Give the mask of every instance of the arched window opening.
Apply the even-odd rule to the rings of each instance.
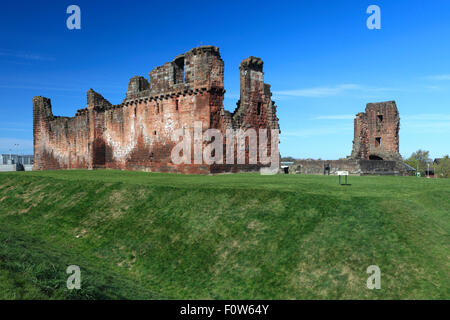
[[[369,160],[380,161],[381,161],[384,159],[376,155],[370,155],[369,158]]]

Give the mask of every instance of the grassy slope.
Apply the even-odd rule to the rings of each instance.
[[[450,249],[450,180],[430,180],[411,177],[350,177],[351,187],[338,186],[336,177],[314,176],[263,176],[250,174],[209,176],[193,176],[113,171],[56,171],[48,172],[0,173],[0,298],[84,298],[273,299],[346,299],[350,298],[373,299],[450,299],[449,257]],[[71,264],[80,265],[82,272],[82,290],[76,292],[65,289],[65,268]],[[366,267],[378,264],[382,273],[382,290],[373,291],[366,289]]]

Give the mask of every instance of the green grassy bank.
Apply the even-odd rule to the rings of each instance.
[[[351,186],[339,186],[335,176],[262,176],[255,174],[199,176],[101,170],[97,171],[65,171],[0,173],[0,299],[11,299],[259,299],[450,299],[450,180],[407,177],[350,177]],[[82,275],[81,290],[66,290],[66,267],[73,264],[80,266]],[[375,264],[381,268],[381,290],[368,290],[366,268]]]

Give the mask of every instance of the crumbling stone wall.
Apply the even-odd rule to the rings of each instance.
[[[328,167],[331,174],[335,174],[339,171],[347,171],[353,175],[408,175],[408,170],[399,153],[399,134],[400,122],[399,113],[394,101],[387,101],[389,102],[371,103],[367,104],[365,112],[358,113],[354,121],[354,137],[352,155],[346,159],[332,160],[315,160],[311,159],[303,160],[296,160],[293,165],[289,167],[289,173],[294,174],[324,174],[329,172],[324,169]]]
[[[223,109],[218,109],[212,121],[216,126],[222,128],[223,132],[227,129],[255,129],[257,134],[257,143],[259,146],[259,129],[268,129],[266,141],[269,155],[272,148],[271,141],[270,129],[279,129],[278,119],[276,116],[276,106],[274,101],[272,101],[272,94],[270,89],[270,85],[264,82],[263,61],[259,58],[251,56],[241,62],[239,66],[240,74],[240,99],[234,112],[232,113]],[[258,165],[248,165],[249,161],[249,153],[246,151],[245,158],[246,165],[229,165],[225,164],[221,165],[216,164],[212,166],[212,172],[225,172],[254,171],[259,169],[260,165],[259,153],[258,156]],[[237,159],[237,141],[234,141],[234,158]],[[225,138],[224,143],[230,143]],[[224,147],[224,154],[226,152]]]
[[[35,170],[83,168],[108,168],[187,173],[202,173],[257,170],[262,164],[250,165],[225,164],[221,165],[191,164],[182,164],[176,165],[171,162],[171,152],[176,143],[171,139],[174,131],[181,128],[192,131],[196,121],[202,121],[204,131],[210,128],[219,129],[225,135],[226,129],[243,129],[254,128],[279,129],[275,103],[271,99],[270,86],[264,83],[263,63],[261,59],[253,57],[244,60],[240,65],[241,83],[241,96],[236,109],[233,113],[224,110],[223,101],[225,91],[224,86],[224,64],[217,47],[205,46],[195,48],[152,70],[149,74],[150,80],[142,76],[135,76],[130,79],[125,99],[118,105],[113,105],[98,93],[91,89],[87,93],[87,107],[77,111],[75,117],[57,117],[52,114],[50,98],[37,97],[33,98]]]
[[[371,103],[367,104],[366,109],[364,113],[358,113],[354,121],[354,136],[353,147],[351,159],[376,160],[384,160],[401,161],[402,159],[399,153],[399,139],[400,119],[398,110],[395,101],[387,101],[389,102]]]
[[[402,162],[396,161],[389,161],[383,160],[377,161],[357,159],[322,160],[307,159],[303,160],[296,160],[293,165],[289,167],[289,174],[308,174],[319,175],[328,174],[328,171],[325,171],[325,167],[330,167],[330,175],[335,175],[339,171],[348,171],[350,175],[406,175],[408,174],[406,166]]]

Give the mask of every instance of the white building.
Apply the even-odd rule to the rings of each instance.
[[[6,165],[7,164],[15,164],[19,163],[25,165],[32,165],[34,162],[34,156],[32,155],[27,155],[7,154],[0,154],[0,164]]]

